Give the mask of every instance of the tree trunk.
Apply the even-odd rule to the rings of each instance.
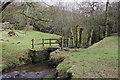
[[[106,8],[105,21],[105,36],[109,36],[109,33],[108,35],[109,32],[109,28],[107,20],[108,22],[108,10],[109,0],[107,0],[106,4]]]
[[[100,25],[98,28],[98,41],[102,40],[101,39],[100,33],[101,31]]]
[[[72,38],[72,46],[73,48],[75,44],[74,40],[75,42],[74,35],[72,28],[71,26],[71,30]]]
[[[110,36],[111,31],[108,25],[106,25],[106,36]]]
[[[78,47],[77,43],[78,45],[78,29],[77,31],[78,26],[76,26],[76,38],[75,47]]]
[[[92,40],[93,32],[93,28],[91,28],[90,31],[89,42],[89,46],[93,45],[92,44]]]
[[[27,18],[27,31],[29,31],[29,18]],[[29,15],[29,5],[27,8],[26,14]]]
[[[2,3],[4,4],[0,6],[0,13],[10,4],[15,0],[10,0],[5,3]]]
[[[80,28],[79,35],[79,46],[81,47],[82,38],[82,34],[83,28]]]
[[[80,33],[79,35],[80,31],[78,27],[77,35],[78,43],[77,47],[80,47],[80,42],[79,44],[80,38]]]
[[[118,3],[118,19],[117,23],[118,22],[117,26],[119,27],[117,27],[118,29],[117,28],[118,36],[120,36],[120,12],[119,14],[120,10],[120,0]],[[120,40],[120,39],[119,38],[119,40]]]

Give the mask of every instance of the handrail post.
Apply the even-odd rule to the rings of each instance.
[[[44,39],[42,39],[42,42],[44,48]]]
[[[67,37],[67,47],[69,47],[69,39]]]
[[[49,39],[50,45],[51,47],[51,39]]]
[[[32,49],[34,49],[34,39],[32,39]]]
[[[63,50],[63,38],[61,36],[61,50]]]

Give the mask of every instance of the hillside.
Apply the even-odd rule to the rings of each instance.
[[[40,39],[51,38],[60,38],[60,36],[53,34],[44,33],[35,31],[27,31],[25,35],[25,31],[15,31],[16,35],[17,36],[9,37],[8,35],[8,31],[3,31],[1,32],[0,33],[1,35],[2,33],[2,38],[0,38],[0,43],[2,43],[2,62],[3,66],[2,64],[3,69],[9,66],[12,66],[13,63],[15,63],[19,64],[19,57],[27,57],[26,54],[25,54],[28,49],[32,48],[31,44],[31,40],[34,39],[35,39],[35,44],[36,42],[39,43],[43,40]],[[41,45],[36,45],[35,48],[40,48],[43,46]]]
[[[114,36],[110,37],[108,37],[102,40],[97,43],[96,43],[92,46],[88,48],[98,48],[111,49],[118,49],[118,37]]]
[[[58,77],[64,77],[68,76],[69,73],[69,77],[74,78],[117,78],[118,76],[118,59],[119,61],[118,54],[118,37],[111,36],[113,37],[108,37],[99,42],[95,44],[89,48],[85,49],[72,49],[68,51],[58,51],[51,53],[51,57],[50,58],[51,60],[55,60],[60,59],[64,57],[65,58],[64,61],[57,66]]]

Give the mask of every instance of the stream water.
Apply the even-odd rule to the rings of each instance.
[[[43,78],[48,75],[51,75],[55,73],[55,68],[51,68],[48,63],[49,62],[43,62],[41,63],[37,63],[20,66],[12,69],[10,69],[6,72],[8,73],[3,73],[1,77],[0,75],[1,78]]]

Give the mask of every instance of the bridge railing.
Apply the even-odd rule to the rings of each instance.
[[[52,44],[60,44],[58,45],[62,48],[60,49],[63,49],[63,45],[68,45],[65,47],[69,47],[69,39],[67,39],[69,38],[65,39],[61,37],[60,39],[50,39],[52,38],[46,39],[42,39],[42,42],[40,43],[35,44],[34,41],[35,43],[34,39],[30,40],[32,41],[32,49],[36,48],[33,46],[38,45],[42,45],[43,47],[47,44],[49,44],[49,46],[52,46]],[[67,41],[66,42],[66,43],[63,42]],[[49,42],[46,42],[47,41]],[[53,41],[54,41],[54,42],[53,43]]]

